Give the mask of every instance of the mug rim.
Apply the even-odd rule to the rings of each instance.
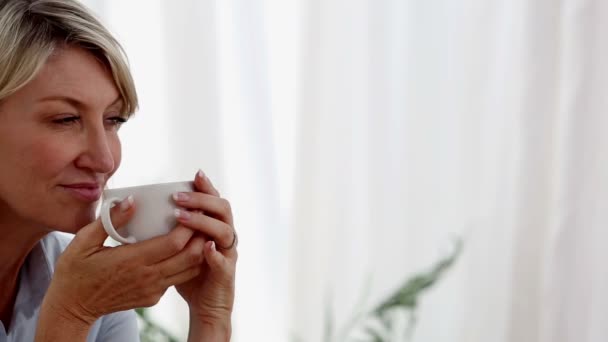
[[[147,184],[132,186],[125,187],[107,188],[103,190],[104,195],[107,191],[119,190],[131,190],[145,188],[149,187],[162,186],[174,185],[188,183],[193,186],[195,182],[191,181],[174,181],[176,182],[171,182],[155,183]]]

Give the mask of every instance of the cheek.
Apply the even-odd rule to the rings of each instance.
[[[119,167],[121,163],[122,157],[122,151],[121,142],[117,135],[115,138],[111,140],[110,146],[110,150],[113,157],[114,163],[114,169],[112,173],[113,175]]]
[[[73,160],[78,154],[77,145],[59,137],[41,134],[30,134],[28,139],[1,139],[0,143],[10,143],[7,148],[0,147],[0,157],[3,163],[0,173],[0,201],[5,204],[4,209],[27,221],[46,227],[71,227],[91,219],[93,210],[66,211],[66,204],[61,196],[57,197],[56,184],[73,172]],[[37,136],[36,140],[31,138]]]
[[[58,139],[40,139],[27,146],[25,153],[31,157],[26,158],[30,165],[26,165],[41,179],[51,179],[60,175],[63,170],[72,165],[79,152],[72,147],[77,145]]]
[[[28,188],[35,184],[51,181],[57,176],[72,162],[77,151],[73,151],[72,145],[62,139],[42,134],[38,132],[30,132],[30,134],[24,134],[20,137],[14,137],[8,141],[2,141],[3,146],[9,147],[5,149],[0,147],[0,153],[3,163],[2,173],[10,179],[13,185],[24,186]]]

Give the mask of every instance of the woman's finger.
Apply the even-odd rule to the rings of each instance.
[[[166,278],[162,281],[162,286],[167,287],[177,285],[179,285],[192,279],[199,275],[201,271],[201,265],[196,265],[198,266],[193,266],[181,272],[170,277]]]
[[[168,234],[156,237],[143,241],[132,244],[119,246],[115,248],[128,255],[129,258],[134,258],[146,265],[152,265],[162,261],[181,252],[190,240],[194,232],[190,229],[181,225],[178,225],[172,230]]]
[[[218,219],[232,226],[233,224],[233,218],[231,206],[229,201],[220,197],[208,194],[196,192],[181,192],[173,194],[174,201],[181,207],[188,209],[202,210],[206,214]]]
[[[196,174],[194,182],[195,188],[198,191],[219,197],[220,195],[218,191],[213,185],[209,179],[204,173],[201,169]]]
[[[204,255],[203,251],[206,240],[201,237],[193,237],[183,250],[178,254],[160,262],[158,264],[154,265],[164,278],[169,278],[183,272],[188,269],[194,266],[200,266],[204,260]]]
[[[202,213],[188,211],[180,209],[175,209],[175,215],[178,222],[188,228],[190,228],[200,232],[208,236],[212,240],[219,244],[220,247],[231,247],[235,238],[235,233],[233,228],[227,223],[212,217],[206,215]]]
[[[206,261],[213,272],[218,272],[229,279],[232,279],[234,274],[234,264],[236,261],[237,255],[236,249],[231,250],[232,256],[227,257],[217,250],[217,245],[214,241],[210,241],[205,244],[204,252]]]

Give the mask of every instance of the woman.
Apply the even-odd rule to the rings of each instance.
[[[1,0],[0,6],[0,207],[0,341],[133,341],[138,339],[135,315],[131,309],[155,304],[169,286],[174,286],[188,303],[190,314],[189,341],[229,341],[231,332],[231,314],[233,306],[235,265],[237,259],[236,240],[229,203],[221,197],[201,170],[194,178],[196,192],[176,194],[174,199],[182,209],[178,226],[168,235],[134,244],[110,248],[102,246],[107,236],[94,214],[101,191],[120,164],[121,150],[117,130],[137,108],[137,97],[129,70],[119,45],[106,30],[83,6],[72,0]],[[127,199],[112,209],[112,220],[120,226],[129,220],[138,205]],[[53,231],[76,233],[71,242]]]

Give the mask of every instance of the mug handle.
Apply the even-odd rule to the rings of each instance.
[[[107,234],[114,239],[119,242],[123,244],[129,244],[137,242],[133,235],[126,238],[120,235],[116,230],[111,221],[110,210],[115,204],[120,203],[123,199],[117,197],[113,197],[103,201],[100,211],[100,214],[102,225]]]

